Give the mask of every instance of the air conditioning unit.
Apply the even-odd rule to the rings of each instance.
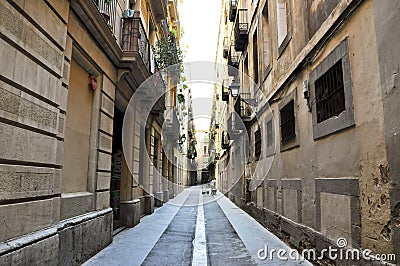
[[[122,16],[123,14],[123,18],[129,18],[133,17],[134,11],[131,9],[126,9],[125,11],[124,9]]]

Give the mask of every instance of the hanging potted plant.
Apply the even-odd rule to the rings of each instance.
[[[183,57],[180,47],[176,44],[175,39],[172,34],[166,38],[162,38],[159,40],[157,42],[153,52],[154,52],[155,57],[158,67],[161,69],[167,68],[174,65],[173,69],[168,69],[168,73],[172,75],[173,78],[179,78],[180,80],[180,75],[182,71],[182,67]]]
[[[180,92],[177,96],[177,99],[180,104],[183,104],[185,102],[185,98],[183,94],[181,93]]]

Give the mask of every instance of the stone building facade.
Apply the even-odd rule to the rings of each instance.
[[[175,0],[148,1],[144,0],[49,0],[20,1],[8,0],[0,2],[0,51],[1,56],[0,81],[0,265],[24,264],[35,265],[79,265],[111,242],[115,230],[136,225],[142,216],[154,212],[154,193],[165,193],[164,201],[178,192],[165,186],[155,185],[154,169],[173,181],[173,163],[166,157],[161,144],[161,138],[165,107],[163,98],[154,106],[145,128],[133,127],[128,140],[132,148],[128,161],[122,151],[122,122],[129,100],[143,81],[158,71],[152,49],[159,39],[168,36],[172,29],[177,35],[175,41],[179,42],[179,19]],[[140,161],[140,151],[147,147],[150,159]],[[151,186],[146,191],[137,183],[138,179]],[[141,143],[140,138],[145,135],[145,143]]]
[[[216,149],[221,155],[215,175],[219,178],[219,185],[228,196],[276,234],[299,249],[315,248],[319,251],[331,244],[335,245],[338,238],[345,238],[349,247],[373,250],[374,254],[393,253],[399,258],[399,157],[399,119],[395,117],[399,107],[398,83],[399,57],[396,47],[400,30],[399,17],[400,4],[395,1],[354,0],[350,1],[333,0],[302,1],[286,0],[234,1],[223,1],[225,12],[221,17],[217,62],[237,68],[240,87],[238,98],[227,93],[229,84],[225,88],[217,87],[216,118],[224,127],[211,126],[218,138],[223,138],[223,130],[233,126],[228,122],[233,113],[229,109],[237,111],[248,131],[240,138],[249,137],[249,147],[243,167],[244,174],[236,185],[229,186],[231,169],[226,169],[227,161],[233,160],[241,142],[235,141],[224,148],[220,146]],[[258,176],[256,165],[271,166],[264,176]],[[247,74],[255,84],[245,83]]]

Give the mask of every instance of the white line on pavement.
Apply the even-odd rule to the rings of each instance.
[[[206,246],[205,225],[204,216],[203,197],[201,193],[201,190],[199,190],[200,195],[199,198],[197,217],[196,225],[195,238],[193,242],[194,248],[193,247],[192,265],[196,266],[200,266],[207,265],[207,251]]]

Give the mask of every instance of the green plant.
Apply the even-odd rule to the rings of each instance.
[[[197,152],[194,144],[191,143],[188,147],[188,157],[194,159],[196,156],[197,158]]]
[[[111,2],[111,0],[105,0],[105,3],[110,4]]]
[[[171,34],[175,37],[177,37],[177,31],[174,29],[170,28],[169,30],[170,34]]]
[[[158,41],[154,50],[154,52],[158,66],[162,69],[177,64],[179,64],[177,71],[181,72],[180,71],[183,59],[182,52],[180,48],[175,42],[175,37],[171,35],[167,38],[163,38]]]
[[[183,83],[183,88],[185,91],[188,87],[188,85],[184,84]]]
[[[180,104],[184,103],[185,101],[185,96],[183,94],[179,93],[178,95],[177,93],[177,99]]]

